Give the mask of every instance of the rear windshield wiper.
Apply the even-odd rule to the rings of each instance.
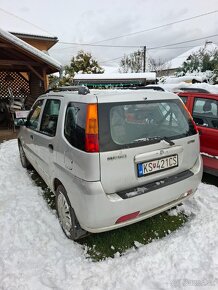
[[[134,143],[137,142],[143,142],[147,141],[148,142],[152,142],[152,144],[155,140],[155,143],[162,141],[162,140],[166,142],[171,146],[175,145],[175,144],[169,137],[163,136],[165,137],[156,136],[154,137],[150,137],[137,139],[133,141]]]
[[[175,144],[170,138],[165,136],[166,137],[160,137],[160,141],[162,140],[166,141],[170,146],[176,145]]]

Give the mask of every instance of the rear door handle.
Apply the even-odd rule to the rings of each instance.
[[[52,144],[49,144],[48,147],[52,152],[54,148]]]

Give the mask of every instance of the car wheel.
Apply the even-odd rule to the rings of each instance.
[[[23,147],[19,142],[18,144],[19,150],[21,163],[23,168],[28,168],[26,169],[30,168],[31,164],[30,163],[26,157],[25,153],[23,149]]]
[[[71,206],[67,193],[63,185],[59,185],[56,190],[56,208],[59,220],[64,233],[69,239],[73,240],[77,240],[87,235],[87,232],[82,229],[78,221],[74,211],[72,207]]]

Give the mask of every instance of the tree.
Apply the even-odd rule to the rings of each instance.
[[[150,71],[156,72],[157,74],[163,70],[165,70],[169,69],[170,65],[168,64],[167,64],[166,60],[160,58],[156,59],[151,57],[149,57],[148,66]]]
[[[104,70],[92,56],[91,53],[85,52],[81,50],[78,53],[75,57],[73,56],[71,60],[70,65],[65,65],[63,74],[61,78],[54,77],[54,76],[49,79],[54,82],[54,86],[71,85],[72,85],[74,74],[79,73],[85,74],[83,73],[94,74],[102,73],[105,71]]]
[[[213,83],[214,83],[218,82],[218,49],[213,50],[215,51],[209,52],[204,49],[202,49],[197,52],[190,55],[187,60],[183,63],[182,67],[177,70],[177,76],[181,76],[192,73],[198,73],[205,72],[207,76],[211,81]]]
[[[119,72],[123,73],[127,73],[129,72],[134,73],[142,72],[143,70],[143,52],[140,50],[134,52],[129,55],[124,55],[120,62],[120,65]]]
[[[104,71],[104,70],[92,56],[91,53],[88,53],[81,50],[82,51],[79,51],[76,57],[72,57],[71,61],[70,66],[66,66],[65,69],[68,74],[73,75],[76,73],[81,73],[94,74],[103,73]]]

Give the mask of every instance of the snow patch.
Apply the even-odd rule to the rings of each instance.
[[[211,185],[201,184],[195,195],[183,203],[183,209],[190,214],[190,219],[182,228],[160,240],[156,240],[146,246],[136,243],[137,249],[133,248],[124,255],[116,254],[114,259],[110,258],[102,262],[94,263],[85,258],[85,250],[78,244],[67,239],[62,232],[57,217],[48,207],[42,196],[42,190],[33,183],[26,171],[21,167],[16,140],[0,143],[0,226],[1,230],[0,247],[0,289],[29,289],[33,290],[62,289],[68,290],[73,289],[128,289],[150,289],[185,289],[186,284],[193,284],[191,289],[199,289],[199,285],[208,286],[201,289],[218,289],[218,188]]]

